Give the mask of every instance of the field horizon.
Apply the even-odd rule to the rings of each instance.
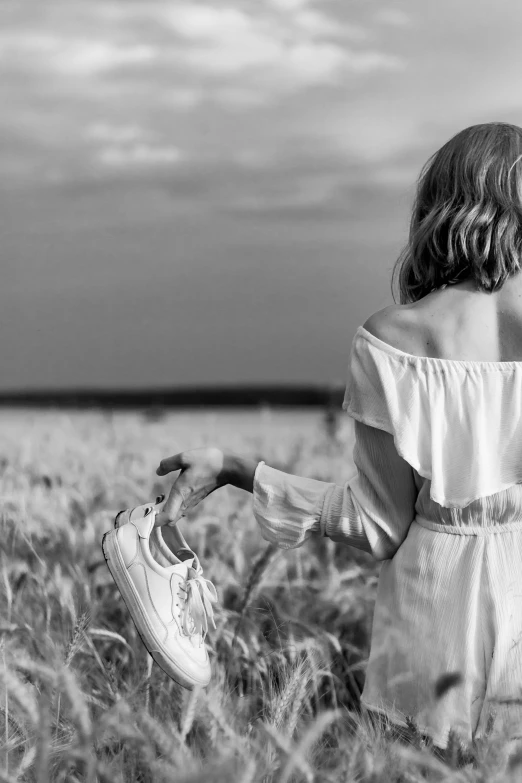
[[[327,406],[340,409],[345,389],[344,384],[307,384],[258,384],[240,385],[183,386],[156,388],[84,388],[28,389],[0,391],[0,408],[32,407],[81,409],[94,407],[103,408],[139,408],[154,406],[169,408],[216,407],[237,407],[269,406],[293,408],[298,407]]]

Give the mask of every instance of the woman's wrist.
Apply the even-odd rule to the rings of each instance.
[[[228,483],[253,494],[254,475],[257,467],[260,461],[242,457],[236,454],[228,452],[225,455],[225,468],[228,478]]]

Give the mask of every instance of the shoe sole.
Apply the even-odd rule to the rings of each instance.
[[[137,592],[127,572],[116,537],[116,530],[105,533],[102,540],[102,547],[107,566],[124,601],[142,642],[153,659],[169,677],[188,690],[193,690],[196,685],[205,687],[210,683],[210,678],[205,681],[197,681],[188,678],[187,674],[156,648],[162,645],[150,624],[145,609]]]

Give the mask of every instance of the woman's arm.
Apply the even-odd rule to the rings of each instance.
[[[254,476],[259,461],[245,458],[227,451],[225,454],[225,469],[229,479],[228,483],[236,487],[247,491],[253,494]]]
[[[414,518],[417,489],[412,468],[397,452],[391,434],[355,420],[354,460],[358,473],[342,485],[293,475],[270,467],[261,462],[229,454],[230,484],[254,493],[254,512],[264,538],[285,549],[299,547],[313,534],[327,536],[336,542],[348,544],[370,553],[378,560],[391,558],[403,541]]]

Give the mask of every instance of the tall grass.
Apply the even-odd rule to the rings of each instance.
[[[100,543],[119,509],[149,500],[170,486],[169,479],[158,481],[153,472],[161,457],[189,448],[213,444],[255,457],[279,469],[339,483],[355,471],[351,460],[353,433],[349,419],[325,426],[319,414],[262,412],[246,414],[180,413],[162,417],[137,414],[3,412],[0,416],[0,533],[2,613],[0,620],[0,781],[133,783],[190,782],[287,783],[295,781],[387,781],[447,780],[518,781],[522,754],[500,734],[478,745],[466,768],[457,737],[451,739],[445,760],[434,757],[412,722],[407,745],[360,713],[359,697],[363,686],[379,566],[365,553],[318,538],[299,550],[283,552],[265,544],[253,519],[251,495],[229,487],[214,493],[183,521],[183,532],[199,556],[220,597],[216,631],[210,634],[213,679],[208,688],[188,692],[169,679],[147,654],[106,567]],[[438,684],[438,697],[459,680],[448,677]]]

